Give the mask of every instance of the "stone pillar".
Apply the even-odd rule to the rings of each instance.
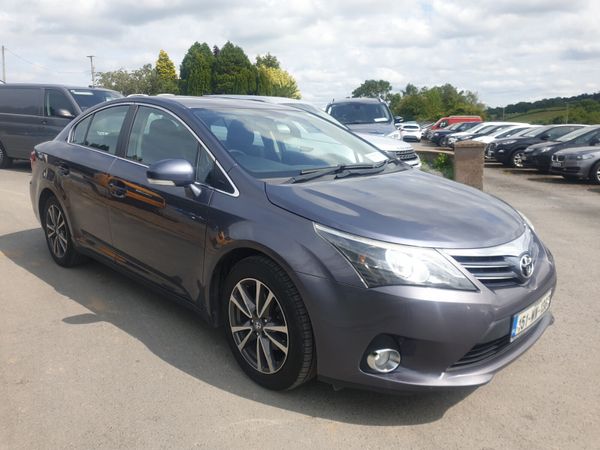
[[[484,155],[485,144],[477,141],[461,141],[455,143],[453,164],[454,164],[454,177],[455,181],[483,190]]]

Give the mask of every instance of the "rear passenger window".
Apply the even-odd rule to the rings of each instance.
[[[28,115],[40,115],[41,113],[42,100],[41,89],[37,88],[3,87],[5,88],[0,88],[0,113],[4,113]]]
[[[114,155],[116,152],[118,140],[129,106],[117,106],[101,110],[94,114],[85,139],[83,145],[107,152]]]
[[[82,145],[86,145],[85,140],[88,128],[92,118],[92,116],[89,116],[77,124],[74,128],[72,135],[71,142],[77,144]]]

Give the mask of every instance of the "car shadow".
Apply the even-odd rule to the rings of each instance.
[[[31,172],[31,163],[28,161],[24,160],[21,160],[17,161],[13,161],[11,165],[8,167],[0,170],[12,171],[17,172]]]
[[[0,236],[0,251],[10,260],[52,287],[62,295],[86,308],[88,312],[63,318],[65,325],[80,326],[106,321],[143,343],[147,349],[167,363],[205,383],[241,397],[306,415],[340,422],[379,426],[415,425],[432,422],[441,419],[447,410],[471,394],[476,389],[470,388],[430,392],[400,396],[348,389],[334,391],[330,385],[316,381],[289,392],[274,392],[261,388],[244,375],[231,354],[222,329],[214,329],[188,309],[165,299],[148,288],[99,263],[92,261],[71,269],[60,268],[50,258],[41,229],[37,228]]]
[[[540,174],[539,176],[528,178],[528,180],[541,183],[557,184],[564,185],[585,185],[590,183],[586,180],[577,180],[579,179],[572,180],[568,180],[559,175],[544,175]]]

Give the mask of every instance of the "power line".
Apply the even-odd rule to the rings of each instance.
[[[83,71],[57,71],[50,68],[42,64],[37,63],[29,60],[21,56],[10,49],[6,47],[4,47],[5,50],[10,53],[17,58],[31,65],[36,66],[45,70],[51,72],[58,74],[76,74],[87,73],[87,70]]]

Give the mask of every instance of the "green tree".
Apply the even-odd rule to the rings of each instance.
[[[263,95],[284,97],[300,99],[301,95],[294,78],[286,71],[277,68],[261,65],[257,67],[258,73],[258,78],[257,95]]]
[[[256,57],[256,65],[257,67],[262,66],[269,67],[267,68],[281,69],[280,64],[276,56],[274,56],[269,53],[267,53],[267,54],[263,56],[259,55]]]
[[[257,68],[250,61],[242,49],[228,41],[220,50],[215,62],[213,74],[213,92],[216,94],[243,94],[241,95],[255,94],[257,90],[257,81],[258,77]]]
[[[102,72],[98,74],[98,85],[106,88],[115,90],[122,93],[123,95],[138,94],[155,95],[160,93],[161,85],[159,77],[156,70],[149,63],[140,68],[132,71],[121,69],[114,71]]]
[[[205,43],[195,42],[188,50],[182,61],[180,68],[180,88],[182,93],[186,95],[202,95],[212,93],[213,72],[215,63],[215,57],[209,46]]]
[[[367,80],[352,92],[352,97],[359,97],[382,98],[387,100],[392,90],[392,86],[388,81],[382,80]]]
[[[178,94],[179,90],[176,70],[174,64],[165,51],[161,49],[156,63],[156,70],[160,85],[160,92]]]

